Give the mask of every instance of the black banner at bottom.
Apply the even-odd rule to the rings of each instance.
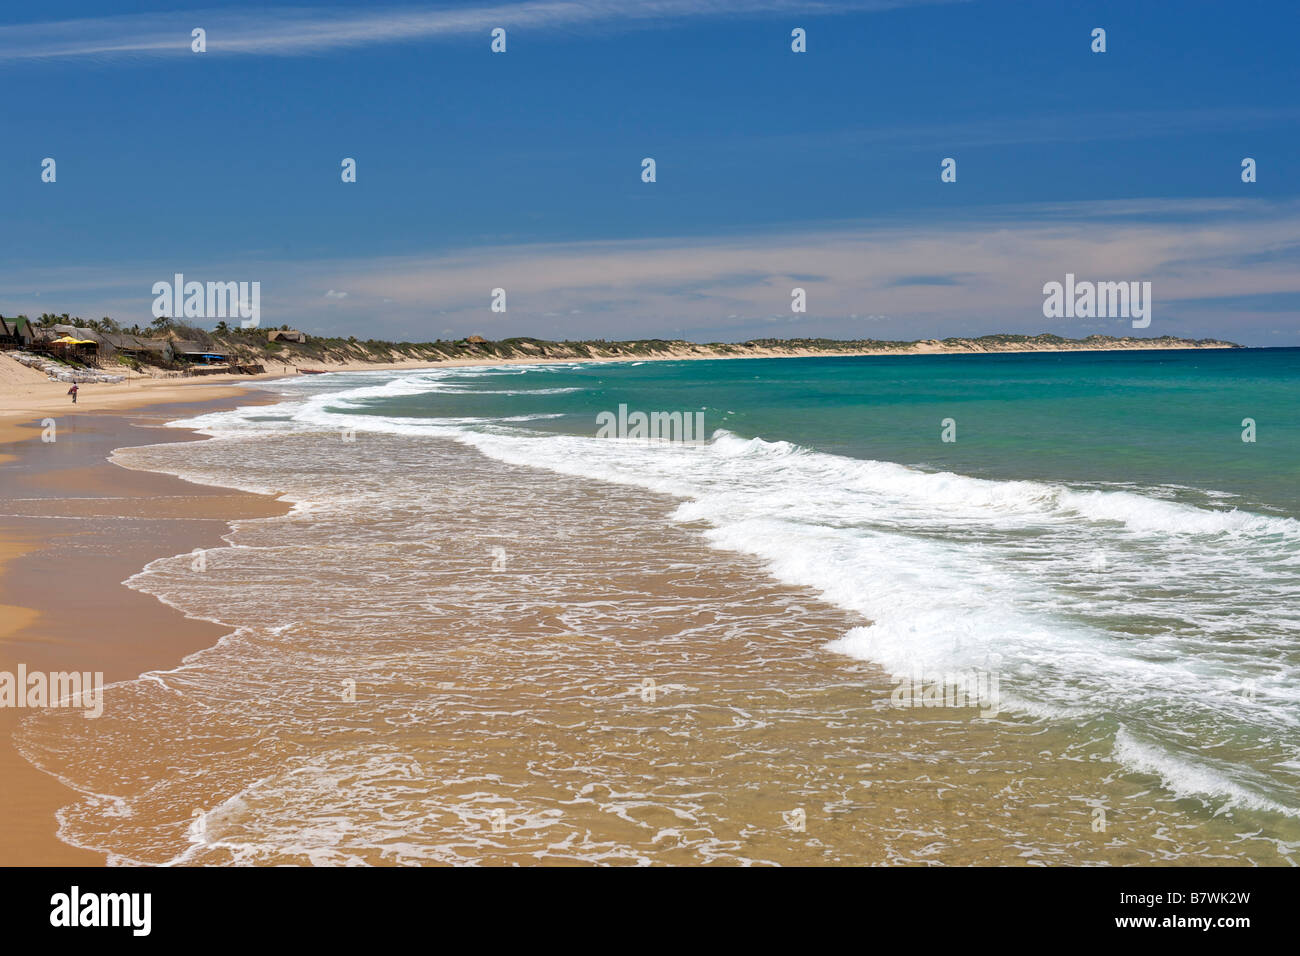
[[[712,870],[621,872],[569,869],[544,873],[497,869],[304,869],[298,868],[10,869],[0,913],[6,941],[142,942],[286,942],[328,945],[451,930],[481,934],[487,943],[515,934],[593,945],[615,944],[628,933],[666,942],[689,928],[689,938],[740,941],[787,931],[868,934],[875,928],[939,933],[960,930],[962,941],[1006,939],[1031,931],[1039,942],[1130,938],[1144,945],[1199,937],[1231,944],[1271,937],[1296,924],[1290,903],[1300,879],[1292,869],[1184,868],[792,869],[737,873]]]

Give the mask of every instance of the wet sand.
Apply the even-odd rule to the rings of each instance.
[[[21,662],[32,672],[68,671],[103,672],[106,683],[132,678],[150,669],[173,666],[185,656],[216,641],[228,629],[212,623],[190,619],[152,597],[127,588],[120,583],[156,557],[219,545],[231,519],[281,514],[288,508],[266,497],[193,484],[167,475],[126,470],[106,461],[110,451],[123,446],[197,440],[191,432],[156,427],[175,418],[259,400],[229,388],[242,398],[152,406],[127,415],[65,411],[57,416],[56,441],[43,443],[41,424],[8,425],[0,434],[0,478],[6,491],[0,515],[0,668],[13,674]],[[74,800],[75,793],[52,777],[34,768],[15,751],[12,733],[29,710],[0,707],[0,865],[100,865],[105,856],[74,848],[57,839],[56,811]]]
[[[1119,768],[1101,719],[1047,723],[1005,714],[985,721],[974,708],[901,709],[891,706],[891,680],[876,665],[828,652],[827,643],[866,621],[768,575],[757,558],[712,547],[697,527],[670,520],[677,500],[502,461],[448,440],[361,431],[351,443],[331,431],[301,430],[127,452],[123,464],[284,490],[306,506],[271,520],[242,522],[198,576],[185,556],[157,562],[134,585],[197,616],[224,621],[230,633],[179,669],[114,689],[100,721],[53,710],[25,724],[19,738],[31,758],[78,781],[85,796],[64,811],[64,838],[130,865],[1187,865],[1291,862],[1286,827],[1246,811],[1224,814],[1161,791],[1156,778]]]
[[[489,459],[456,443],[367,434],[350,443],[328,434],[285,434],[256,447],[199,442],[185,451],[185,470],[206,476],[234,473],[273,488],[295,481],[304,500],[337,504],[296,514],[275,500],[106,463],[112,448],[196,440],[191,433],[149,427],[222,404],[154,407],[131,415],[61,415],[55,444],[26,427],[0,470],[7,491],[0,532],[8,561],[0,587],[5,612],[0,669],[103,671],[109,683],[170,667],[242,627],[242,638],[205,652],[168,682],[132,681],[100,721],[52,712],[25,725],[21,737],[90,793],[112,795],[131,815],[113,814],[29,765],[11,739],[25,712],[0,709],[0,864],[103,864],[107,854],[80,850],[57,839],[57,809],[83,845],[112,847],[121,861],[204,864],[479,863],[720,863],[970,865],[1290,862],[1287,847],[1249,813],[1222,815],[1158,792],[1154,778],[1117,771],[1095,727],[975,720],[973,712],[891,709],[889,680],[876,666],[826,653],[826,642],[865,622],[767,576],[757,560],[718,550],[668,518],[675,501]],[[153,593],[189,595],[181,605],[228,624],[191,620],[158,599],[119,584],[156,558],[219,545],[232,519],[286,516],[242,525],[196,593],[184,559],[151,572]],[[182,448],[133,453],[140,467],[164,467]],[[192,809],[205,813],[207,840],[187,838]],[[385,462],[384,496],[375,497],[374,461]],[[1109,829],[1094,829],[1096,809],[1105,809]],[[502,543],[509,560],[494,569],[493,553]],[[350,682],[359,695],[349,702],[337,690]]]

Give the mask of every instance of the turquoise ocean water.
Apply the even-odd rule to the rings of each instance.
[[[457,860],[463,842],[506,854],[475,821],[506,796],[541,827],[535,844],[510,837],[520,854],[570,852],[574,859],[836,861],[1296,862],[1300,842],[1300,349],[627,362],[336,373],[271,383],[277,401],[185,420],[215,440],[119,450],[114,460],[207,482],[283,494],[296,505],[290,516],[240,524],[198,575],[188,554],[156,560],[129,583],[195,615],[229,623],[233,634],[174,671],[128,683],[105,720],[33,723],[23,750],[91,795],[64,816],[64,838],[133,860]],[[998,716],[891,710],[888,686],[907,678],[947,682],[977,673],[998,675]],[[704,441],[686,443],[597,436],[602,418],[632,412],[703,414]],[[139,726],[183,743],[184,757],[163,753],[147,787],[97,779],[106,748],[126,748],[110,765],[149,764],[115,729]],[[782,843],[779,814],[755,807],[807,805],[827,843]],[[685,803],[713,793],[674,852],[658,843]],[[216,713],[250,749],[236,760],[206,743]],[[328,688],[345,676],[365,690],[366,705],[340,710]],[[221,801],[205,834],[182,833],[192,806]],[[648,672],[667,687],[660,707],[643,707],[635,684]],[[653,818],[642,835],[617,830],[636,806]],[[126,826],[122,806],[142,820],[181,820],[172,830]],[[617,813],[589,805],[589,788],[609,787]],[[1107,806],[1115,827],[1099,835],[1090,815]]]
[[[371,415],[505,418],[533,414],[558,416],[529,423],[531,430],[576,435],[595,435],[595,415],[625,402],[630,410],[704,410],[706,429],[725,429],[741,437],[794,442],[807,449],[855,458],[884,460],[981,477],[1163,486],[1160,495],[1202,503],[1200,492],[1214,492],[1214,499],[1276,515],[1300,516],[1300,349],[962,355],[663,362],[511,370],[481,376],[460,376],[439,391],[370,399],[359,409]],[[941,421],[955,419],[957,441],[941,442]],[[1256,442],[1242,442],[1244,418],[1256,421]]]
[[[311,398],[293,417],[316,425],[451,435],[503,460],[675,495],[683,501],[674,519],[694,524],[718,547],[758,555],[781,580],[809,587],[874,622],[840,636],[828,649],[877,663],[899,676],[992,668],[1001,672],[1004,705],[1041,720],[1097,720],[1121,764],[1158,776],[1171,791],[1292,816],[1300,808],[1300,349],[692,361],[456,369],[401,375],[369,373],[299,386]],[[700,446],[597,437],[599,414],[627,411],[702,412],[709,441]]]

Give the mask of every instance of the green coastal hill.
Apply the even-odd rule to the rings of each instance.
[[[492,340],[478,336],[430,342],[391,342],[352,338],[308,337],[306,342],[270,341],[262,330],[242,330],[238,332],[212,333],[212,343],[243,363],[257,360],[316,359],[323,363],[424,361],[437,362],[460,359],[634,359],[669,358],[737,358],[741,356],[782,355],[926,354],[930,352],[977,352],[1139,349],[1240,349],[1235,343],[1211,339],[1111,337],[1065,338],[1051,334],[1020,336],[1005,334],[975,338],[948,338],[906,342],[875,339],[789,338],[757,338],[744,342],[689,342],[682,339],[646,338],[615,342],[604,338],[554,342],[541,338],[517,337]]]
[[[907,341],[874,339],[760,338],[731,343],[698,343],[679,339],[593,340],[554,341],[531,337],[511,337],[493,341],[477,335],[459,339],[416,342],[321,336],[288,329],[241,329],[220,323],[211,331],[174,320],[161,318],[145,328],[123,326],[108,318],[87,322],[75,317],[47,314],[18,328],[29,328],[37,334],[36,346],[49,348],[61,338],[84,341],[85,346],[52,350],[61,361],[90,363],[107,370],[123,366],[142,371],[152,368],[174,369],[216,361],[233,366],[247,367],[280,365],[298,367],[364,363],[490,361],[762,357],[817,355],[885,355],[1106,350],[1241,348],[1224,340],[1093,335],[1076,339],[1050,334],[1002,334]]]
[[[266,334],[244,332],[213,335],[213,341],[244,362],[266,357],[272,361],[294,358],[335,362],[425,360],[432,362],[474,359],[538,360],[736,357],[836,354],[925,354],[1078,350],[1240,348],[1234,343],[1213,339],[1192,340],[1168,336],[1137,338],[1094,335],[1079,340],[1050,334],[1030,335],[997,334],[978,337],[899,341],[870,339],[840,340],[819,338],[755,339],[737,343],[700,343],[669,339],[553,341],[529,337],[512,337],[494,341],[475,336],[460,339],[418,343],[323,337],[309,337],[306,342],[266,341]]]

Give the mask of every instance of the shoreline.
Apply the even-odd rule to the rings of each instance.
[[[113,448],[208,439],[190,430],[157,428],[162,422],[245,403],[254,396],[230,389],[239,397],[206,394],[201,402],[157,401],[136,392],[144,404],[106,412],[59,415],[56,443],[40,442],[41,426],[0,422],[0,472],[8,471],[6,504],[0,515],[0,604],[6,623],[0,630],[0,671],[12,673],[22,664],[31,672],[102,672],[105,686],[179,664],[186,656],[215,644],[231,628],[191,617],[151,596],[126,587],[123,582],[160,557],[223,544],[233,522],[288,513],[289,506],[269,496],[197,484],[164,473],[133,471],[108,461]],[[105,855],[62,842],[56,812],[76,800],[78,794],[54,775],[35,766],[18,752],[12,735],[29,711],[19,708],[0,708],[0,775],[7,783],[0,793],[0,865],[105,865]]]
[[[276,362],[282,368],[253,375],[223,374],[187,379],[142,376],[128,377],[123,383],[89,383],[79,386],[79,403],[74,406],[68,398],[66,383],[51,381],[42,373],[0,358],[0,444],[11,441],[14,426],[59,410],[79,413],[98,409],[124,411],[170,402],[216,400],[250,394],[253,384],[300,378],[299,368],[322,366],[322,372],[420,371],[449,368],[561,364],[600,364],[615,363],[835,357],[889,357],[1100,352],[1234,351],[1244,348],[1236,345],[1165,345],[1074,348],[1037,347],[975,350],[949,347],[927,341],[906,350],[873,350],[751,349],[742,354],[718,354],[684,350],[644,355],[549,357],[491,357],[455,359],[432,362],[424,358],[384,362],[355,361],[336,363],[297,358],[290,362]],[[0,451],[0,463],[6,459]]]
[[[208,498],[211,508],[199,521],[174,512],[160,520],[171,525],[115,542],[112,556],[95,556],[92,574],[76,574],[85,564],[54,569],[40,560],[69,534],[60,525],[93,522],[102,512],[66,519],[42,518],[39,513],[0,516],[0,571],[6,575],[0,598],[7,625],[0,629],[0,670],[13,670],[20,660],[32,670],[104,670],[105,682],[133,679],[148,671],[175,666],[187,655],[215,644],[230,628],[194,618],[121,584],[155,559],[201,547],[220,547],[233,521],[287,513],[290,507],[268,496],[191,483],[167,473],[133,471],[107,461],[113,448],[208,439],[190,430],[141,428],[149,418],[160,422],[245,404],[273,403],[281,398],[269,392],[259,395],[253,384],[289,377],[282,372],[185,380],[144,378],[113,385],[82,386],[85,400],[74,407],[64,394],[66,385],[41,379],[22,401],[0,410],[0,469],[14,469],[19,484],[32,486],[9,499],[34,491],[37,477],[75,498],[107,497],[106,490],[118,492],[108,509],[119,514],[125,501]],[[0,709],[0,771],[11,784],[0,798],[0,847],[10,864],[104,864],[102,854],[75,848],[58,839],[54,811],[75,799],[73,790],[28,762],[14,749],[12,733],[24,711]],[[354,362],[328,368],[330,372],[426,370],[451,367],[892,355],[989,354],[954,349],[925,352],[831,352],[810,350],[743,355],[665,354],[641,357],[493,358],[378,363]],[[42,580],[58,573],[93,581],[80,609],[58,600],[57,590],[42,592]],[[104,620],[92,609],[114,604],[115,629],[106,645],[76,634],[87,620]],[[41,415],[58,411],[59,440],[54,446],[40,443]],[[35,460],[39,452],[72,447],[71,460],[49,471]],[[1171,351],[1175,348],[1047,349],[1015,351]],[[102,440],[78,449],[78,441],[96,436]],[[9,391],[10,382],[0,378],[0,396]],[[88,655],[100,663],[88,667],[81,658]],[[63,495],[45,494],[53,502]]]
[[[23,486],[12,491],[0,525],[0,561],[8,559],[0,602],[22,614],[6,632],[0,627],[0,670],[11,670],[20,659],[33,670],[104,670],[106,682],[132,679],[147,671],[168,669],[195,652],[211,647],[236,626],[213,622],[237,620],[218,613],[207,619],[190,618],[161,600],[118,584],[160,556],[185,554],[197,547],[220,547],[235,522],[289,513],[290,507],[274,497],[191,483],[166,472],[137,471],[105,461],[107,449],[208,439],[191,430],[148,428],[152,424],[235,405],[278,402],[276,394],[234,389],[224,396],[190,404],[150,403],[133,410],[60,415],[58,444],[41,444],[39,423],[10,428],[23,442],[18,463],[5,465]],[[26,712],[0,709],[0,771],[10,783],[0,798],[0,862],[8,865],[105,864],[105,855],[60,841],[53,812],[76,801],[77,793],[22,758],[13,747],[12,729]],[[819,609],[819,600],[761,570],[756,577],[728,561],[716,582],[744,579],[735,586],[746,595],[758,586],[787,602],[799,601],[801,616],[814,607],[828,626],[807,631],[808,648],[817,650],[810,661],[797,653],[782,659],[791,684],[820,699],[845,684],[847,667],[879,695],[886,692],[874,665],[820,654],[827,632],[845,632],[840,609]],[[901,764],[885,775],[872,772],[876,788],[871,796],[886,810],[892,801],[950,824],[943,802],[910,797],[917,783],[930,784],[928,776],[912,781]],[[645,648],[650,657],[632,672],[663,674],[664,693],[675,693],[677,685],[711,686],[736,671],[717,647],[722,669],[681,672],[682,662],[653,656],[672,653],[672,646]],[[880,750],[906,752],[910,747],[950,741],[908,715],[908,719],[872,725],[894,743]],[[977,728],[975,751],[1004,747],[1038,766],[1039,732],[1025,737]],[[452,506],[437,523],[441,533],[461,542],[482,531],[474,516]],[[552,640],[569,640],[568,628],[547,608],[536,626]],[[1134,862],[1131,848],[1122,846],[1094,858],[1109,863]],[[452,654],[440,678],[459,681],[464,658]],[[674,555],[683,545],[674,531],[662,529],[650,539],[668,539]],[[1114,796],[1142,802],[1146,784],[1133,794],[1125,784]],[[453,614],[429,633],[452,633]],[[191,395],[210,395],[199,383],[181,385]],[[168,802],[158,818],[169,826],[176,822]],[[948,863],[978,862],[955,849]],[[999,792],[1001,776],[989,772],[989,792]],[[739,700],[723,694],[704,711]],[[784,619],[766,624],[773,633],[786,633]],[[636,505],[644,516],[656,512],[652,502]],[[821,740],[817,726],[799,746]],[[762,803],[762,813],[772,817],[781,807]],[[753,688],[743,682],[730,693],[751,694]],[[523,547],[511,560],[522,564],[529,549]],[[550,476],[537,479],[539,488],[556,484]],[[970,852],[991,853],[986,844],[975,844]],[[532,467],[489,464],[485,470]],[[508,694],[493,704],[504,713]],[[740,813],[757,813],[742,799]],[[490,680],[481,688],[490,695],[496,690]],[[861,712],[861,720],[875,719],[870,709]],[[105,793],[127,792],[96,786]],[[563,725],[574,723],[568,710]]]

